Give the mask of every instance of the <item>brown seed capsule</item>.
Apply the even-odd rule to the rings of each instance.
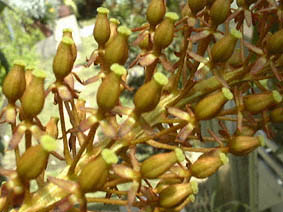
[[[55,75],[57,81],[63,81],[66,76],[71,73],[73,66],[74,62],[73,58],[74,59],[72,50],[72,46],[74,43],[74,42],[71,38],[67,37],[63,37],[63,38],[58,47],[57,50],[56,54],[53,61],[53,72]]]
[[[210,14],[212,23],[216,26],[220,25],[220,24],[224,23],[224,22],[228,16],[230,11],[230,0],[215,0],[210,10]]]
[[[203,154],[191,165],[190,169],[191,175],[197,178],[206,178],[210,176],[216,172],[222,165],[227,163],[228,161],[228,157],[223,153],[217,150],[213,150]]]
[[[165,14],[166,10],[166,4],[164,0],[151,0],[151,1],[147,9],[147,14],[146,12],[147,19],[151,26],[155,26],[161,22]]]
[[[174,22],[179,18],[177,14],[176,13],[168,12],[167,14],[166,12],[165,18],[157,27],[154,34],[154,44],[155,48],[159,49],[163,49],[167,47],[173,40],[174,34],[174,28],[175,30]]]
[[[237,40],[241,38],[241,33],[235,29],[232,29],[230,33],[227,35],[226,35],[221,39],[215,43],[211,50],[211,56],[212,62],[216,63],[220,62],[224,62],[228,60],[232,55],[234,51],[235,46],[237,42]]]
[[[151,111],[152,110],[156,107],[159,102],[161,95],[162,87],[168,83],[168,80],[166,76],[159,72],[157,72],[151,80],[140,87],[135,94],[134,98],[135,110],[136,113],[139,114]]]
[[[268,37],[266,45],[267,49],[270,54],[282,54],[283,52],[283,29],[280,30],[276,32],[272,35]]]
[[[118,28],[118,34],[113,38],[112,42],[111,42],[106,46],[105,51],[104,59],[105,63],[109,65],[110,66],[115,63],[117,63],[121,65],[124,65],[128,57],[128,37],[131,33],[131,30],[124,26],[122,26]]]
[[[120,94],[120,88],[121,76],[126,74],[127,73],[126,69],[122,66],[116,63],[111,66],[111,72],[106,75],[98,89],[97,94],[97,103],[99,107],[102,111],[107,112],[111,111],[117,104],[119,100]]]
[[[63,37],[68,37],[72,39],[74,42],[72,34],[72,29],[68,28],[64,28],[66,29],[63,29]],[[72,47],[72,52],[74,63],[77,57],[77,48],[75,44],[75,42],[73,43],[71,49]]]
[[[250,95],[244,97],[244,105],[246,110],[254,114],[255,114],[259,113],[268,108],[281,102],[282,101],[282,97],[280,93],[278,91],[274,90],[275,91],[263,93]]]
[[[39,145],[33,146],[26,150],[26,151],[21,157],[17,165],[17,172],[19,176],[22,180],[27,181],[33,179],[34,179],[39,176],[41,172],[45,169],[48,161],[49,152],[57,150],[56,149],[57,145],[57,141],[53,138],[47,135],[45,135],[41,137]]]
[[[118,159],[114,152],[108,149],[104,149],[101,154],[101,155],[96,158],[85,165],[79,175],[78,179],[82,193],[92,192],[102,188],[107,180],[108,176],[108,172],[111,164],[117,163]]]
[[[198,191],[198,187],[197,183],[193,181],[194,182],[189,183],[177,184],[171,185],[161,191],[159,196],[160,198],[160,206],[166,208],[171,208],[183,202],[188,196],[192,194],[196,194]]]
[[[199,102],[197,104],[194,111],[195,111],[195,115],[198,120],[207,120],[212,118],[216,116],[221,110],[225,103],[229,100],[233,99],[233,95],[230,91],[230,90],[226,88],[222,88],[222,90],[216,92],[205,97]]]
[[[162,153],[154,155],[150,157],[143,162],[141,166],[141,174],[143,178],[153,179],[160,176],[161,175],[167,171],[170,167],[174,165],[177,161],[182,162],[185,158],[183,153],[181,149],[177,148],[173,151],[169,153]]]
[[[106,47],[109,43],[113,42],[112,41],[118,33],[117,29],[119,24],[120,24],[120,21],[119,20],[114,18],[110,18],[110,36],[108,40],[105,44]]]
[[[99,7],[97,10],[98,13],[96,17],[96,21],[93,33],[94,38],[99,45],[102,46],[107,42],[110,36],[110,24],[107,16],[109,12],[109,11],[107,8]]]
[[[44,81],[46,75],[44,71],[36,70],[32,72],[32,79],[31,81],[25,90],[25,91],[21,99],[22,107],[24,115],[26,118],[31,119],[36,116],[42,111],[44,104],[45,100]]]
[[[272,123],[273,122],[279,123],[283,122],[283,107],[279,107],[271,111],[270,115]]]
[[[206,6],[206,0],[188,0],[188,4],[193,14],[195,15]]]
[[[15,61],[13,66],[11,70],[9,71],[4,80],[3,85],[2,91],[8,100],[8,102],[12,104],[23,95],[26,86],[25,75],[25,63],[22,61]]]
[[[258,147],[264,145],[264,138],[261,136],[254,137],[248,136],[238,136],[229,141],[229,152],[235,155],[240,156],[246,155],[251,152]]]

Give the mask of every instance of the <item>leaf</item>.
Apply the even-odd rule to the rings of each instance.
[[[162,65],[167,71],[173,72],[174,70],[173,65],[169,62],[165,56],[166,55],[161,55],[159,58]]]
[[[98,122],[97,118],[93,115],[90,116],[86,119],[80,122],[79,126],[79,130],[83,132],[87,130],[94,124]]]
[[[198,62],[202,63],[206,63],[209,61],[207,59],[191,51],[188,51],[188,55],[193,59]]]
[[[113,168],[114,173],[123,178],[133,180],[135,176],[135,174],[133,170],[134,169],[132,169],[127,166],[120,164],[116,164],[112,166]]]
[[[174,116],[183,120],[189,121],[190,119],[190,117],[188,113],[181,110],[177,108],[169,107],[168,109],[168,113],[169,113]]]
[[[57,86],[57,88],[58,94],[63,101],[68,101],[72,100],[73,96],[71,92],[68,88],[68,87],[64,85],[61,85]]]
[[[250,50],[255,53],[259,55],[263,55],[264,54],[263,50],[259,48],[244,40],[244,45]]]
[[[252,73],[250,74],[256,75],[259,71],[263,69],[263,68],[267,62],[267,60],[264,56],[259,58],[258,58],[255,63],[252,67],[250,72]]]
[[[9,148],[11,149],[15,149],[17,147],[25,133],[25,132],[27,129],[27,127],[22,124],[20,124],[16,129],[12,136],[12,137],[9,143]]]
[[[151,54],[144,55],[146,56],[141,57],[139,61],[140,65],[146,67],[144,66],[148,66],[154,63],[157,59],[157,57],[153,54],[149,53]]]
[[[194,43],[207,37],[211,34],[208,30],[203,30],[205,31],[202,31],[191,36],[190,37],[189,39]]]
[[[190,123],[188,124],[183,128],[181,130],[178,135],[178,137],[181,141],[185,141],[187,138],[192,132],[194,128],[194,126]]]
[[[252,14],[250,10],[246,9],[245,8],[244,13],[245,19],[248,27],[251,27],[252,23]]]

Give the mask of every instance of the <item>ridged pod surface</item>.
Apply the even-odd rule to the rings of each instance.
[[[96,21],[93,33],[94,38],[98,44],[103,46],[108,40],[110,36],[110,24],[107,16],[109,12],[109,11],[107,8],[99,7],[97,10],[98,13],[96,17]]]

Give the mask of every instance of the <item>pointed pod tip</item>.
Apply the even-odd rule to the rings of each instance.
[[[110,22],[115,24],[118,25],[120,24],[120,21],[118,19],[114,18],[110,18]]]
[[[237,39],[241,39],[242,37],[242,33],[236,29],[234,27],[230,32],[231,35]]]
[[[160,72],[156,72],[154,75],[154,79],[159,85],[164,86],[167,84],[168,84],[168,79],[165,75]]]
[[[233,94],[228,88],[224,87],[223,86],[222,91],[223,95],[229,100],[232,100],[234,96],[233,95]]]
[[[62,43],[69,45],[73,45],[74,43],[74,42],[70,37],[64,36],[62,39]]]
[[[47,77],[45,76],[47,76],[45,71],[36,69],[37,70],[32,71],[32,75],[38,78],[43,78],[43,79]]]
[[[275,101],[275,102],[280,103],[282,100],[282,96],[277,90],[273,90],[272,93],[273,97]]]
[[[126,26],[121,26],[118,28],[118,32],[126,36],[128,36],[132,34],[132,31]]]
[[[112,70],[116,75],[120,76],[125,75],[127,74],[127,70],[123,67],[125,66],[119,65],[118,63],[114,63],[116,64],[111,65],[110,70],[111,68],[111,72]]]
[[[178,14],[174,12],[167,12],[165,15],[165,17],[170,19],[170,20],[174,21],[174,22],[178,20],[179,18]]]
[[[177,159],[179,162],[183,162],[185,160],[185,156],[183,152],[180,148],[175,148],[175,150],[174,148]]]
[[[46,152],[51,152],[56,150],[57,148],[57,143],[56,139],[55,139],[49,135],[45,134],[47,135],[43,135],[40,139],[40,143],[44,150],[48,151]]]
[[[26,66],[26,62],[23,60],[18,59],[20,60],[15,60],[13,64],[16,65],[25,67]]]
[[[109,14],[109,9],[108,9],[104,7],[99,7],[98,9],[97,7],[97,12],[101,14],[107,14],[105,15]]]
[[[103,158],[107,164],[116,164],[118,162],[118,158],[114,151],[113,151],[109,149],[104,149],[101,154]]]

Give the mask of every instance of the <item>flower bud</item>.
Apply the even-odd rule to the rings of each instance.
[[[33,146],[27,149],[25,153],[21,156],[19,161],[17,165],[17,172],[20,178],[24,180],[29,180],[37,178],[40,174],[46,167],[48,160],[49,152],[57,150],[56,149],[57,145],[57,141],[53,138],[48,135],[45,135],[41,137],[39,145]]]
[[[239,136],[235,137],[231,140],[230,141],[228,147],[229,145],[229,152],[235,155],[240,156],[246,155],[256,149],[257,147],[265,145],[264,144],[264,138],[261,136],[254,137],[248,136]]]
[[[151,0],[151,1],[147,9],[147,14],[146,12],[147,20],[151,26],[155,26],[159,24],[162,21],[166,11],[166,7],[165,2],[164,0]]]
[[[176,13],[168,12],[167,14],[166,12],[165,18],[157,27],[154,34],[154,44],[157,49],[163,49],[167,47],[173,40],[174,35],[174,31],[175,27],[174,26],[174,22],[179,18],[177,14]]]
[[[227,35],[226,35],[221,39],[215,43],[211,50],[211,56],[212,62],[216,63],[220,62],[224,62],[228,60],[232,55],[236,44],[238,39],[240,39],[242,35],[241,34],[240,32],[235,29],[234,29]]]
[[[283,29],[280,30],[276,32],[272,35],[268,37],[266,45],[267,49],[270,54],[282,54],[283,52]]]
[[[127,73],[126,69],[122,66],[118,64],[113,64],[111,67],[111,71],[110,73],[106,75],[98,89],[97,94],[97,103],[100,109],[105,112],[111,111],[113,107],[116,106],[119,100],[120,92],[120,86],[121,76],[126,74]]]
[[[110,36],[110,24],[108,19],[107,16],[109,12],[109,11],[107,8],[99,7],[97,10],[98,13],[96,17],[96,21],[93,33],[94,38],[99,45],[104,46],[104,45],[108,40]]]
[[[71,73],[73,66],[74,62],[74,58],[72,50],[72,46],[74,43],[74,42],[71,38],[67,37],[63,37],[63,38],[58,47],[57,50],[56,54],[53,61],[53,72],[55,75],[57,81],[63,81],[66,76]]]
[[[118,33],[117,29],[119,24],[120,24],[120,21],[118,19],[112,18],[110,20],[110,36],[108,40],[105,45],[105,46],[112,42],[112,41]]]
[[[189,183],[177,184],[171,185],[161,191],[159,196],[160,198],[160,206],[166,208],[171,208],[183,202],[188,196],[192,194],[196,194],[198,191],[198,187],[197,183],[193,181],[194,182]]]
[[[3,85],[2,91],[8,100],[8,102],[13,104],[13,103],[23,95],[26,86],[25,75],[25,63],[22,61],[15,61],[13,66],[11,70],[9,71],[4,80]]]
[[[259,113],[268,108],[281,102],[282,101],[282,97],[280,93],[278,91],[274,90],[275,91],[263,93],[250,95],[244,97],[244,105],[246,110],[254,114],[255,114]]]
[[[224,23],[224,22],[228,16],[230,11],[230,4],[231,4],[230,0],[215,0],[211,8],[210,9],[210,14],[212,23],[216,26],[220,25],[220,24]]]
[[[36,70],[32,72],[32,79],[31,81],[25,90],[25,91],[21,99],[22,107],[24,114],[24,116],[31,119],[36,116],[42,111],[44,104],[45,100],[44,81],[46,75],[44,71]]]
[[[197,104],[194,111],[195,111],[195,115],[198,120],[207,120],[212,118],[216,116],[221,110],[225,103],[229,100],[233,99],[233,95],[230,90],[226,88],[222,88],[222,90],[220,91],[218,91],[205,97],[199,102]]]
[[[188,4],[193,14],[195,15],[206,6],[206,0],[188,0]]]
[[[106,47],[105,50],[104,61],[110,66],[115,63],[117,63],[121,65],[125,64],[126,61],[128,57],[128,37],[131,33],[131,30],[124,26],[122,26],[118,28],[118,33],[113,39]]]
[[[106,182],[108,178],[108,172],[111,164],[117,163],[118,159],[115,153],[108,149],[104,149],[101,154],[101,155],[96,158],[85,165],[79,175],[78,179],[82,193],[92,192],[97,190],[103,187]]]
[[[272,122],[276,122],[277,123],[283,122],[283,107],[279,107],[271,111],[270,115],[271,119]]]
[[[190,169],[191,175],[197,178],[206,178],[210,176],[216,172],[220,167],[228,162],[228,157],[223,153],[217,150],[212,150],[203,154],[191,165]]]
[[[72,29],[68,28],[64,28],[66,29],[63,29],[63,37],[68,37],[72,39],[74,41],[73,39],[72,33]],[[74,42],[73,42],[72,46],[71,46],[73,58],[74,63],[77,57],[77,48],[75,44],[75,42]]]
[[[181,149],[177,148],[173,151],[169,153],[162,153],[154,155],[150,157],[143,162],[141,166],[141,171],[142,177],[150,179],[153,179],[158,177],[170,169],[170,167],[174,165],[177,161],[182,162],[184,159],[184,155]]]
[[[140,87],[135,94],[134,98],[135,110],[136,113],[139,114],[153,110],[157,105],[159,102],[161,95],[162,87],[168,83],[168,80],[166,76],[159,72],[157,72],[151,80]]]

